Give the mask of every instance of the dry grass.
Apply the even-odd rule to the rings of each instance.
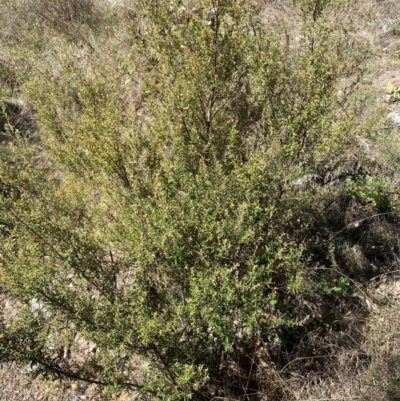
[[[298,333],[296,355],[286,349],[286,356],[274,357],[273,345],[259,344],[251,359],[253,379],[258,382],[257,397],[262,400],[328,401],[333,400],[400,401],[400,307],[392,294],[398,282],[393,279],[390,285],[381,281],[389,276],[388,272],[399,269],[400,236],[397,232],[398,222],[384,217],[371,218],[371,209],[360,207],[350,201],[338,201],[332,209],[332,223],[337,232],[346,227],[335,239],[338,249],[339,262],[347,267],[346,273],[355,279],[365,275],[362,290],[347,305],[335,305],[337,329],[328,328],[323,332],[318,328],[308,327],[307,332]],[[352,160],[364,162],[366,168],[400,184],[400,175],[396,170],[400,140],[398,129],[387,126],[386,116],[389,111],[400,111],[400,102],[387,103],[387,84],[400,85],[400,34],[397,27],[400,22],[400,8],[397,0],[358,0],[336,17],[345,22],[352,21],[353,30],[349,35],[353,51],[362,54],[366,48],[371,56],[367,61],[363,81],[358,85],[361,96],[359,137],[355,147],[358,153]],[[110,6],[89,0],[81,1],[76,0],[60,1],[41,0],[24,3],[44,26],[43,57],[51,57],[55,49],[75,53],[80,68],[87,69],[90,63],[105,64],[111,73],[116,54],[123,59],[127,54],[134,27],[110,21],[104,12]],[[28,379],[24,370],[12,364],[2,366],[0,372],[0,400],[18,401],[29,400],[96,400],[102,397],[95,388],[76,382],[47,382],[41,378]],[[19,43],[30,40],[35,44],[39,39],[26,37],[23,22],[18,19],[16,1],[7,0],[14,6],[0,8],[0,19],[8,22],[0,30],[1,38]],[[271,23],[280,18],[294,18],[294,13],[289,0],[260,1],[262,11]],[[135,24],[134,8],[126,1],[113,4],[116,21],[130,21],[131,25]],[[251,377],[243,377],[239,360],[237,365],[231,367],[233,375],[237,375],[241,386],[252,386]],[[0,52],[0,59],[7,59],[13,65],[18,65],[18,59],[10,48],[2,48]],[[11,76],[2,75],[0,67],[0,87],[9,89]],[[12,93],[21,96],[17,89],[21,73],[12,76]],[[124,401],[137,399],[137,395],[122,394],[115,398]],[[136,87],[132,87],[131,103],[140,102]],[[18,127],[20,113],[11,114],[16,119],[13,126],[24,131],[24,126]],[[314,308],[305,301],[302,306],[307,314]],[[71,43],[71,38],[83,42],[81,49]],[[366,293],[374,300],[372,307],[367,303]],[[376,136],[365,134],[371,125]],[[67,39],[56,38],[50,32],[56,32]],[[359,229],[351,224],[363,221]],[[375,132],[379,121],[381,132]],[[372,315],[367,318],[367,309]],[[19,67],[23,73],[26,67]]]
[[[100,389],[94,385],[90,385],[84,382],[74,381],[45,380],[41,375],[33,379],[27,372],[26,369],[18,367],[14,364],[4,364],[0,366],[0,401],[90,401],[132,401],[137,399],[137,395],[130,395],[125,392],[112,395],[107,395]]]
[[[393,294],[388,294],[389,304],[376,310],[371,316],[366,338],[365,350],[372,355],[370,368],[366,377],[366,384],[362,391],[366,401],[398,401],[400,398],[400,326],[399,322],[400,310],[400,305],[398,300],[393,300]],[[397,276],[396,281],[398,286],[399,281]]]

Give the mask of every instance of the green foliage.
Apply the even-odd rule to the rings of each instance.
[[[345,277],[340,277],[335,287],[332,288],[332,291],[339,293],[345,291],[350,285],[350,281]]]
[[[393,198],[391,186],[389,182],[384,181],[377,179],[367,179],[363,178],[358,180],[346,179],[346,191],[357,198],[361,203],[370,204],[382,212],[395,210],[395,205]]]
[[[314,190],[298,190],[291,184],[301,177],[323,175],[328,161],[339,153],[353,121],[336,102],[337,83],[346,71],[340,36],[331,37],[332,29],[328,2],[319,2],[312,19],[304,1],[300,26],[305,43],[299,50],[292,47],[283,27],[269,28],[247,0],[219,0],[209,24],[206,18],[175,2],[142,0],[139,4],[136,35],[126,52],[123,46],[108,49],[102,57],[90,50],[83,61],[74,55],[54,52],[51,60],[37,58],[34,69],[23,85],[40,123],[40,146],[19,137],[9,148],[13,162],[1,164],[0,181],[16,191],[1,194],[0,219],[13,221],[11,233],[0,244],[0,285],[20,301],[22,317],[2,329],[0,359],[33,362],[44,369],[101,384],[111,391],[122,388],[137,389],[160,398],[175,400],[212,395],[213,387],[227,381],[229,356],[245,344],[249,347],[261,338],[276,337],[280,327],[298,327],[305,323],[304,315],[285,309],[286,301],[300,295],[308,262],[306,228],[302,212],[313,204]],[[87,356],[85,363],[67,363],[58,350],[70,349],[75,356],[80,351],[77,336],[96,344],[97,354]],[[340,278],[331,291],[343,293],[349,284]],[[32,299],[41,303],[41,314],[32,305]],[[208,10],[208,2],[199,2],[198,8]],[[378,204],[381,198],[371,197]]]
[[[396,24],[392,25],[391,30],[392,34],[395,36],[399,36],[400,34],[400,24],[398,23],[394,23]]]
[[[327,269],[321,276],[320,281],[315,287],[316,291],[328,296],[332,295],[336,295],[351,294],[353,289],[351,281],[346,277],[341,275],[337,270],[332,268],[333,269]]]

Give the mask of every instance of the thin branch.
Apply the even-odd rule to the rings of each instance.
[[[35,230],[32,228],[18,216],[11,210],[1,202],[0,203],[0,207],[2,208],[19,222],[30,232],[40,240],[41,242],[49,247],[51,251],[63,261],[65,262],[66,258],[58,251],[40,234]]]
[[[397,268],[396,270],[394,270],[380,274],[376,276],[375,276],[371,279],[368,281],[370,282],[379,278],[386,275],[393,274],[391,273],[396,273],[400,272],[399,268],[398,270]],[[398,256],[397,259],[399,259]]]
[[[282,368],[280,371],[281,372],[283,372],[288,366],[297,361],[304,360],[313,359],[317,359],[330,357],[333,356],[329,354],[327,355],[316,356],[310,357],[302,357],[296,358],[293,360],[289,362],[284,366]]]
[[[332,238],[336,237],[338,235],[345,230],[350,227],[353,226],[357,227],[358,225],[364,221],[372,219],[376,217],[392,214],[399,213],[398,211],[394,211],[392,212],[385,212],[372,215],[362,219],[357,220],[348,224],[335,234]]]
[[[40,361],[36,359],[31,362],[36,363],[57,374],[77,380],[82,381],[87,383],[96,384],[101,386],[105,386],[114,385],[116,382],[111,382],[98,380],[84,377],[80,376],[76,373],[66,371],[58,367],[49,364],[43,361]],[[137,384],[128,382],[125,382],[120,385],[142,391],[145,387]],[[157,394],[146,387],[145,391],[146,392],[153,395]]]

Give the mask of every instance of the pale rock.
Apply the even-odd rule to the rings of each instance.
[[[387,115],[387,119],[393,124],[399,127],[400,127],[400,113],[395,112],[391,112]]]

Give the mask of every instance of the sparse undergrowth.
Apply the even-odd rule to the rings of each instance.
[[[397,62],[393,41],[397,41],[397,24],[391,1],[371,2],[316,0],[270,2],[229,0],[212,2],[127,1],[122,2],[8,0],[0,6],[1,36],[8,45],[0,50],[0,157],[0,284],[3,300],[3,319],[0,329],[0,360],[16,377],[23,368],[35,377],[34,390],[43,382],[43,397],[73,399],[79,396],[105,398],[276,400],[354,399],[393,401],[399,399],[397,335],[398,301],[382,289],[396,282],[399,266],[398,129],[385,120],[386,105],[374,102],[377,91],[374,60]],[[380,10],[384,27],[376,28],[374,6]],[[367,37],[374,26],[382,35]],[[396,98],[387,107],[396,108]]]

